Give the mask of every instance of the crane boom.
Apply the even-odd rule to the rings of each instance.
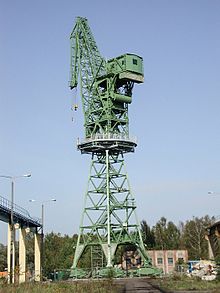
[[[94,119],[89,113],[94,110],[95,104],[97,107],[97,95],[94,95],[94,82],[97,77],[105,74],[105,60],[102,58],[89,26],[86,18],[78,17],[77,16],[76,23],[70,36],[71,48],[71,55],[70,78],[70,88],[73,89],[78,86],[78,81],[80,78],[80,86],[82,101],[84,115],[85,125],[86,130],[87,130],[86,125],[89,118],[91,123]],[[86,132],[86,136],[91,135],[91,130]]]
[[[96,43],[89,26],[86,18],[77,17],[75,25],[70,36],[71,44],[71,67],[70,69],[71,73],[70,88],[72,89],[78,86],[78,80],[79,66],[81,70],[85,70],[85,74],[87,74],[89,78],[94,79],[99,71],[99,75],[104,73],[105,67],[105,60],[101,56]]]

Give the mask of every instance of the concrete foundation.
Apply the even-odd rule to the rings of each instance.
[[[25,241],[26,233],[25,229],[21,228],[19,228],[19,283],[22,283],[26,281],[26,245]]]

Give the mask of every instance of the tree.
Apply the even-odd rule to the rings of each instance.
[[[180,232],[176,225],[171,221],[170,220],[167,224],[167,220],[165,217],[161,217],[161,218],[156,224],[153,228],[155,239],[156,245],[156,249],[178,249],[180,244]]]
[[[208,243],[205,237],[207,227],[209,227],[214,221],[214,217],[211,218],[207,215],[201,218],[195,217],[191,220],[186,221],[183,232],[183,242],[185,243],[185,247],[188,251],[190,260],[191,259],[200,259],[200,258],[204,259],[208,258]]]
[[[0,243],[0,271],[4,271],[5,269],[6,267],[7,269],[7,247]]]
[[[55,270],[68,269],[72,266],[73,261],[74,249],[73,247],[76,243],[77,235],[73,235],[73,237],[69,237],[68,235],[61,236],[61,234],[52,232],[45,236],[44,249],[44,275],[47,276],[52,272]]]
[[[34,261],[34,253],[35,255],[34,246],[34,234],[35,233],[31,232],[26,235],[26,252],[27,266],[27,270],[31,273],[33,273],[35,268]]]
[[[155,247],[155,238],[153,230],[152,230],[145,220],[142,220],[141,225],[141,229],[143,237],[143,242],[146,244],[148,249],[151,249]]]
[[[165,217],[161,217],[161,218],[156,224],[153,228],[154,233],[155,237],[156,245],[156,249],[166,249],[167,247],[166,230],[166,221],[167,221]]]
[[[167,239],[167,249],[179,249],[180,245],[180,232],[176,225],[171,221],[169,221],[167,225],[166,231]]]

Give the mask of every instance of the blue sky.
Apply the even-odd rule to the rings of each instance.
[[[70,55],[69,35],[73,27],[76,15],[87,17],[101,54],[108,59],[127,52],[136,53],[144,58],[145,83],[134,88],[133,101],[129,109],[131,134],[138,137],[138,146],[135,153],[126,155],[127,168],[132,190],[137,200],[139,220],[146,219],[152,226],[162,215],[177,223],[195,216],[219,215],[220,196],[208,196],[208,190],[220,191],[220,135],[219,131],[220,119],[219,111],[220,107],[220,2],[216,0],[172,1],[157,0],[115,1],[84,1],[0,1],[0,103],[0,174],[9,175],[18,175],[31,172],[32,178],[23,178],[16,181],[15,199],[16,203],[26,208],[35,216],[40,216],[40,203],[29,203],[27,199],[34,198],[43,201],[53,197],[57,199],[56,203],[48,203],[45,210],[46,232],[54,231],[69,234],[77,233],[87,181],[90,160],[89,156],[81,156],[75,147],[76,137],[83,137],[81,105],[72,122],[71,102],[72,94],[68,87]],[[10,182],[5,179],[0,179],[0,195],[10,199]],[[0,228],[4,230],[6,225],[1,223]]]

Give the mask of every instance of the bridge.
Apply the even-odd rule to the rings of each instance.
[[[34,245],[35,255],[34,259],[35,265],[35,281],[40,281],[42,272],[41,265],[41,252],[43,243],[42,224],[40,219],[32,217],[27,210],[10,201],[4,197],[0,196],[0,220],[4,222],[8,223],[8,230],[7,253],[8,281],[8,283],[15,283],[15,249],[16,235],[15,230],[19,230],[19,261],[18,265],[19,271],[19,283],[25,282],[26,280],[26,234],[30,232],[30,231],[34,233]]]
[[[1,196],[0,197],[0,220],[9,223],[11,220],[11,212],[13,209],[13,219],[15,223],[19,224],[23,227],[36,228],[41,228],[41,223],[40,219],[31,217],[28,211],[14,203],[12,205],[12,202],[5,198]]]

